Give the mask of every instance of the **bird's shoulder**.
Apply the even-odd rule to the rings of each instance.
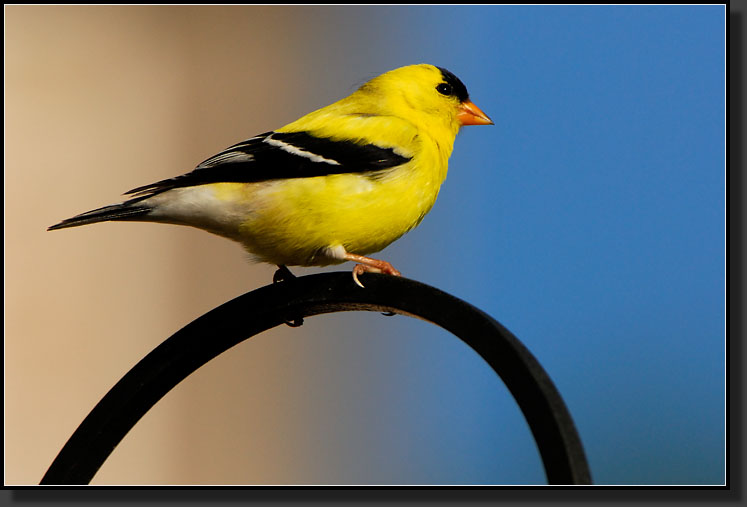
[[[406,156],[412,156],[418,149],[418,138],[420,130],[411,119],[360,100],[344,100],[308,114],[276,131],[281,132],[308,132],[315,136],[340,141],[349,141],[361,145],[372,145],[395,150]]]

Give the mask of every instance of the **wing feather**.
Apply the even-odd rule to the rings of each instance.
[[[398,153],[394,149],[382,147],[375,144],[363,144],[351,141],[341,141],[315,136],[307,132],[273,132],[265,133],[234,145],[200,163],[193,171],[177,177],[164,180],[130,190],[125,194],[133,194],[138,197],[149,197],[173,188],[193,186],[221,182],[259,182],[278,179],[303,178],[349,173],[369,173],[374,180],[383,172],[408,162],[412,158]]]

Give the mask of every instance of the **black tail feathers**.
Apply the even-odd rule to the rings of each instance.
[[[80,214],[48,227],[48,231],[105,221],[132,220],[136,220],[141,216],[150,212],[153,208],[146,206],[125,203],[110,205]]]

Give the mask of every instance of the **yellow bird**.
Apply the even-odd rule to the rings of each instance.
[[[434,65],[422,64],[394,69],[368,81],[348,97],[306,115],[288,125],[235,144],[201,163],[190,173],[129,190],[130,200],[83,213],[51,226],[48,231],[103,221],[146,221],[193,226],[241,243],[255,260],[279,265],[322,266],[354,260],[353,278],[362,287],[357,275],[368,271],[401,275],[390,263],[365,256],[381,250],[419,224],[432,207],[444,180],[456,135],[463,125],[492,125],[490,118],[471,102],[465,85],[452,73]]]

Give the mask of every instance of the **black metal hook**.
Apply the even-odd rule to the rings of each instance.
[[[298,278],[284,265],[278,265],[278,269],[273,276],[273,283],[280,283],[286,281],[290,281]],[[301,317],[297,316],[292,318],[285,318],[285,324],[290,327],[299,327],[303,325],[304,319]]]
[[[539,449],[549,484],[591,484],[591,477],[581,442],[571,417],[560,395],[541,365],[516,337],[488,315],[462,300],[427,285],[400,277],[370,273],[365,274],[365,290],[354,284],[349,272],[337,272],[311,275],[293,279],[291,283],[274,283],[238,297],[214,309],[187,325],[157,347],[129,371],[98,403],[68,440],[42,479],[41,484],[87,484],[117,445],[144,414],[176,385],[197,369],[226,350],[258,333],[287,322],[287,316],[292,315],[294,319],[332,312],[361,310],[397,313],[421,318],[440,326],[459,337],[480,355],[504,381],[525,416]]]

